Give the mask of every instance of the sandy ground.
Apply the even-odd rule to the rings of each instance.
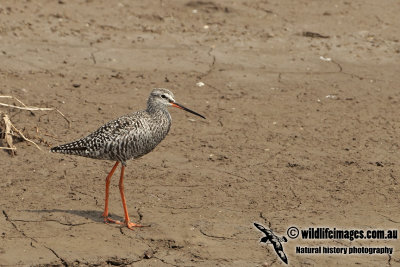
[[[287,235],[287,228],[326,227],[348,229],[399,229],[400,115],[399,67],[400,51],[400,3],[396,1],[187,1],[154,1],[150,4],[129,0],[113,1],[0,1],[0,95],[12,95],[31,106],[59,108],[71,121],[71,128],[57,112],[37,111],[31,112],[2,107],[15,125],[40,145],[44,152],[25,142],[17,142],[17,155],[12,157],[5,151],[0,151],[0,266],[47,265],[222,266],[284,266],[272,246],[258,243],[263,234],[254,228],[253,221],[272,229],[279,236]],[[152,226],[133,230],[102,223],[105,178],[114,163],[48,153],[48,147],[71,141],[84,136],[109,120],[145,107],[149,92],[156,87],[165,87],[174,91],[177,101],[206,116],[204,120],[177,109],[171,110],[173,125],[169,135],[153,152],[138,160],[129,162],[126,170],[125,189],[129,211],[133,221]],[[398,240],[306,240],[289,238],[283,247],[291,266],[400,266],[400,246]],[[317,255],[296,253],[296,246],[320,246],[339,247],[374,246],[395,248],[393,255]],[[118,189],[118,170],[111,185],[110,210],[113,217],[122,219],[123,212]],[[19,104],[14,100],[0,99],[2,103]]]

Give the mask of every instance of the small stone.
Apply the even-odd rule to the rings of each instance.
[[[146,259],[149,259],[153,257],[154,253],[155,252],[151,249],[149,249],[144,252],[144,256],[142,256]]]

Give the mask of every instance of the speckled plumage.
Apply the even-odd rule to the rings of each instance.
[[[75,155],[98,159],[119,161],[125,166],[127,160],[138,158],[150,152],[165,138],[169,131],[171,124],[171,117],[167,109],[168,103],[175,103],[173,93],[166,89],[159,88],[153,90],[148,98],[147,109],[122,116],[105,124],[95,131],[87,136],[76,141],[52,148],[51,152]]]
[[[52,148],[51,152],[75,155],[98,159],[112,160],[117,161],[106,178],[105,205],[103,215],[105,223],[110,223],[125,224],[131,231],[135,227],[141,227],[141,225],[131,222],[129,216],[125,198],[123,182],[126,163],[128,160],[140,157],[150,152],[165,138],[169,131],[171,124],[171,117],[167,109],[170,106],[182,109],[205,119],[205,117],[175,102],[172,92],[166,89],[160,88],[153,90],[148,99],[146,110],[140,111],[125,115],[107,123],[94,132],[79,140]],[[120,161],[122,164],[119,186],[124,212],[124,223],[110,218],[108,210],[110,181]]]

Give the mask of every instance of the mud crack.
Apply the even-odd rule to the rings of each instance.
[[[292,187],[289,187],[290,190],[295,198],[296,199],[298,200],[298,204],[295,208],[295,209],[299,208],[302,204],[299,197],[297,196]]]
[[[215,55],[212,55],[212,53],[214,49],[214,47],[210,47],[209,51],[207,52],[208,56],[212,57],[212,61],[210,65],[209,64],[209,69],[204,73],[200,75],[198,75],[197,79],[203,79],[211,73],[214,69],[215,63],[216,63],[216,59]]]
[[[333,73],[340,73],[351,76],[353,78],[355,77],[359,79],[360,80],[368,79],[369,80],[381,81],[381,80],[373,78],[368,78],[352,73],[350,73],[343,71],[343,68],[340,63],[337,62],[333,60],[329,61],[331,62],[337,66],[338,67],[338,71],[336,72],[327,72],[328,74]]]
[[[391,218],[390,217],[379,213],[381,216],[385,218],[391,222],[396,223],[400,223],[400,221],[396,221]]]
[[[236,177],[241,179],[247,182],[249,181],[248,179],[243,176],[239,175],[235,173],[223,170],[211,168],[210,169],[215,171],[220,172]],[[238,182],[230,182],[231,184],[236,183],[240,183]]]
[[[35,238],[30,237],[27,235],[25,233],[21,228],[20,230],[14,222],[16,220],[11,220],[5,210],[2,210],[2,212],[5,217],[6,221],[8,221],[20,234],[26,238],[31,240],[31,243],[30,243],[32,247],[36,247],[32,244],[35,243],[47,249],[55,255],[61,262],[63,266],[67,266],[68,265],[66,261],[56,253],[53,249],[48,247],[44,245],[39,243]]]
[[[125,266],[142,261],[144,259],[133,260],[129,260],[125,258],[110,258],[105,261],[106,264],[113,266]]]
[[[330,60],[330,62],[336,65],[338,69],[337,71],[298,71],[300,72],[292,71],[286,72],[278,71],[280,72],[272,71],[267,71],[267,73],[276,74],[278,74],[278,83],[283,83],[282,78],[283,80],[283,75],[290,74],[297,75],[301,74],[316,75],[338,74],[342,74],[347,75],[352,77],[350,78],[357,78],[360,80],[367,80],[380,81],[384,81],[379,79],[373,78],[364,77],[353,73],[345,72],[341,64],[333,60]]]
[[[222,240],[233,239],[235,238],[230,237],[218,236],[212,235],[205,232],[201,229],[199,229],[200,233],[207,237],[218,239]]]
[[[15,229],[23,236],[30,239],[36,243],[38,243],[35,239],[27,236],[24,232],[24,231],[19,229],[16,225],[13,220],[11,220],[5,210],[2,210],[2,212],[5,217],[6,221],[8,221],[14,228]]]
[[[155,256],[151,257],[159,260],[165,264],[173,266],[180,266],[169,262],[168,262],[165,260],[161,258]]]
[[[61,262],[63,266],[68,266],[68,263],[61,257],[51,248],[48,247],[44,245],[42,246],[44,247],[53,253]]]
[[[94,223],[95,222],[79,223],[64,223],[54,219],[38,220],[28,220],[16,219],[11,220],[14,222],[37,223],[44,222],[54,222],[58,223],[62,225],[74,227],[72,226],[78,226],[88,224]]]

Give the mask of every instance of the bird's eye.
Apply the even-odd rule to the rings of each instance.
[[[167,98],[164,94],[160,96],[163,98],[166,99]]]

